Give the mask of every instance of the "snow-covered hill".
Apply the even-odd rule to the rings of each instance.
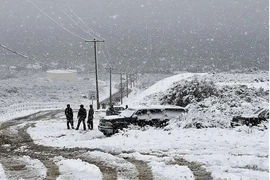
[[[202,81],[202,80],[212,82],[216,84],[217,86],[221,87],[226,85],[231,86],[237,88],[236,85],[245,85],[250,88],[257,88],[257,89],[261,88],[264,90],[269,91],[269,77],[268,72],[261,72],[257,73],[252,73],[248,74],[234,73],[235,74],[227,73],[219,73],[213,74],[201,73],[203,74],[195,73],[188,73],[178,74],[161,80],[147,89],[143,91],[136,89],[134,90],[133,94],[124,102],[131,105],[140,105],[138,104],[145,105],[158,104],[162,103],[159,100],[162,96],[168,93],[169,89],[178,84],[186,80],[190,81],[195,78]]]
[[[256,111],[259,108],[268,108],[269,100],[268,98],[269,94],[269,81],[268,72],[259,72],[261,73],[239,74],[240,73],[232,74],[227,73],[209,74],[179,74],[162,80],[145,90],[136,94],[133,92],[132,97],[128,99],[125,103],[133,105],[145,105],[170,104],[184,106],[188,105],[189,112],[182,118],[182,122],[177,121],[177,126],[184,127],[195,127],[198,123],[203,127],[228,127],[233,116],[238,115],[245,114]]]

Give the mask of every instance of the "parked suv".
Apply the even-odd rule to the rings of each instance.
[[[106,116],[100,120],[98,128],[103,134],[107,136],[111,135],[115,133],[120,129],[126,128],[128,125],[132,124],[142,126],[140,127],[147,125],[158,127],[162,127],[166,126],[169,120],[176,117],[180,115],[181,113],[186,112],[186,109],[182,107],[172,106],[154,106],[150,107],[128,108],[118,115]]]
[[[263,121],[269,120],[269,109],[265,109],[261,108],[254,113],[246,116],[237,116],[233,117],[232,121],[231,122],[231,127],[233,127],[243,125],[252,126],[256,126],[262,122]]]

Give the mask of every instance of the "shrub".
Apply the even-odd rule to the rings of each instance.
[[[218,91],[216,87],[213,82],[204,80],[200,81],[196,78],[188,82],[187,80],[182,83],[176,85],[168,91],[167,95],[163,96],[160,100],[163,104],[167,104],[176,105],[184,107],[188,105],[189,104],[199,102],[211,96],[216,96]]]
[[[204,128],[215,127],[224,128],[229,127],[231,118],[237,115],[248,114],[257,110],[258,107],[268,107],[268,98],[269,92],[262,89],[249,88],[245,85],[223,86],[217,88],[213,82],[205,81],[199,81],[195,79],[191,81],[186,81],[177,84],[169,90],[167,94],[161,98],[161,103],[164,104],[178,105],[180,106],[187,107],[188,113],[184,114],[181,118],[177,118],[171,121],[171,125],[182,128]]]

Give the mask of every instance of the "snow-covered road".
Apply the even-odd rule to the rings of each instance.
[[[256,129],[243,128],[235,129],[176,129],[167,131],[150,127],[143,129],[131,129],[127,131],[123,131],[111,137],[106,137],[97,130],[98,119],[104,115],[104,112],[97,112],[95,118],[93,131],[73,130],[67,130],[63,112],[59,111],[52,112],[43,112],[24,118],[22,118],[2,124],[1,139],[10,139],[7,141],[2,141],[1,146],[1,161],[3,169],[0,172],[1,178],[14,179],[20,176],[25,179],[32,179],[49,177],[59,179],[171,179],[175,180],[182,179],[225,179],[268,179],[268,131],[260,131]],[[13,168],[18,166],[15,174]]]
[[[93,140],[110,140],[95,129],[94,131],[72,130],[67,130],[64,116],[62,111],[56,111],[47,111],[38,113],[6,122],[1,124],[1,151],[0,156],[1,168],[0,179],[94,179],[186,179],[194,179],[194,177],[201,177],[210,178],[210,174],[198,163],[188,162],[180,157],[175,159],[171,156],[155,154],[154,152],[138,152],[121,150],[121,148],[112,147],[112,149],[107,145],[92,144],[92,146],[87,145]],[[69,146],[67,142],[72,142],[76,147]],[[56,147],[53,142],[58,142],[59,148]],[[41,139],[47,139],[52,142],[45,142]],[[40,125],[44,125],[42,129],[39,129]],[[37,134],[42,135],[37,138]],[[97,119],[94,120],[96,125]],[[192,168],[196,166],[196,170]],[[145,156],[145,159],[140,158]]]

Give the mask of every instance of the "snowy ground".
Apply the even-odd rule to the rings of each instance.
[[[96,111],[94,121],[94,130],[92,131],[75,130],[66,130],[66,121],[63,113],[58,113],[53,117],[35,122],[35,126],[30,126],[27,130],[35,144],[52,147],[58,147],[63,149],[72,148],[86,148],[91,149],[85,151],[76,159],[69,159],[65,157],[55,156],[53,160],[59,168],[60,174],[57,179],[105,179],[101,164],[116,170],[117,179],[139,179],[142,172],[135,162],[141,161],[146,164],[152,174],[151,178],[160,180],[165,179],[177,180],[182,179],[195,179],[196,172],[189,163],[195,162],[197,166],[200,166],[210,173],[213,179],[219,180],[223,179],[240,180],[269,179],[269,130],[262,131],[257,128],[241,127],[234,129],[222,129],[218,128],[200,129],[184,129],[177,127],[166,129],[160,129],[151,127],[147,127],[140,129],[133,127],[120,132],[110,137],[105,137],[97,128],[99,119],[105,115],[103,111]],[[158,104],[158,97],[160,93],[164,93],[169,86],[181,79],[186,79],[190,78],[195,74],[179,74],[159,82],[145,91],[141,92],[140,88],[135,88],[129,98],[124,99],[124,103],[130,106],[142,104]],[[257,87],[262,87],[269,90],[268,72],[264,73],[238,75],[226,74],[226,73],[214,75],[201,74],[197,74],[198,78],[205,78],[213,80],[216,83],[226,84],[235,83],[246,84]],[[36,168],[38,172],[35,177],[44,177],[46,173],[46,169],[41,162],[35,159],[30,159],[26,156],[22,156],[19,160],[27,162],[28,166]],[[5,169],[0,163],[0,179],[7,179],[7,173],[5,173]],[[23,127],[29,123],[28,122],[15,126],[8,132],[14,132],[18,128]],[[91,164],[82,160],[86,158],[91,159]]]
[[[78,147],[97,148],[109,153],[134,152],[130,156],[147,161],[149,161],[149,165],[159,168],[166,165],[163,160],[151,160],[141,154],[152,153],[173,158],[183,158],[189,161],[196,161],[204,164],[207,170],[210,171],[215,179],[223,178],[240,179],[267,179],[269,166],[268,161],[269,135],[269,131],[260,131],[256,129],[250,129],[246,127],[235,129],[178,129],[167,131],[150,127],[144,130],[127,130],[119,133],[111,137],[106,138],[97,130],[98,118],[96,117],[93,131],[82,131],[66,130],[63,126],[66,120],[53,119],[49,122],[41,122],[37,123],[35,128],[30,128],[29,132],[37,144],[48,145],[56,147]],[[165,171],[157,171],[156,173],[168,178]],[[174,168],[174,173],[178,172],[178,166],[171,168],[171,172]],[[170,179],[178,179],[177,176]]]

